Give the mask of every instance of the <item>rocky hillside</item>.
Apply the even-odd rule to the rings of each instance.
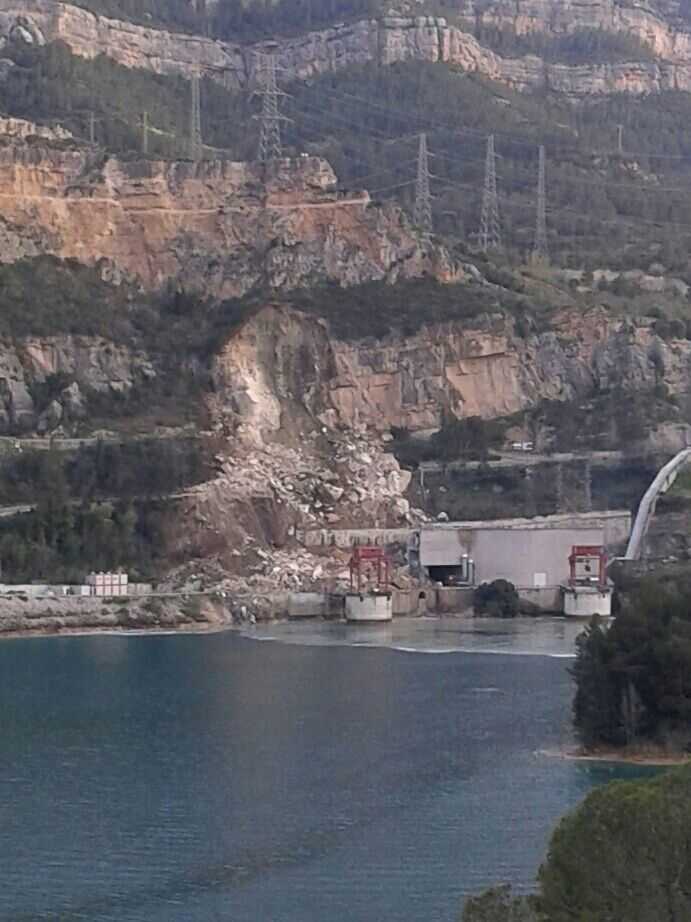
[[[308,79],[317,75],[373,62],[384,66],[407,61],[444,61],[466,72],[477,73],[519,90],[547,86],[572,98],[602,94],[628,93],[643,94],[673,89],[691,90],[691,33],[652,10],[600,0],[586,4],[547,2],[492,3],[476,7],[471,0],[453,11],[453,23],[439,16],[389,17],[333,27],[281,42],[278,53],[284,80]],[[197,71],[223,83],[229,89],[245,88],[253,79],[255,63],[254,48],[195,35],[156,29],[98,15],[74,5],[46,0],[2,0],[0,7],[0,29],[5,36],[18,36],[38,46],[56,40],[64,41],[74,53],[91,59],[101,53],[124,65],[149,70],[159,74],[182,74],[188,77]],[[532,57],[504,58],[482,44],[471,33],[478,23],[508,26],[518,34],[539,31],[557,34],[582,29],[601,29],[635,37],[653,50],[654,60],[574,67],[544,62]]]
[[[397,208],[372,208],[366,191],[344,196],[335,190],[336,178],[326,161],[308,157],[271,164],[267,169],[257,164],[214,161],[165,163],[160,161],[122,162],[84,148],[52,148],[11,141],[0,148],[0,196],[3,206],[0,228],[3,263],[44,254],[100,266],[105,277],[134,279],[150,290],[175,283],[190,291],[222,298],[240,296],[259,284],[274,288],[288,289],[328,280],[346,284],[416,275],[432,267],[429,257]]]
[[[393,332],[383,339],[341,340],[325,321],[300,312],[297,299],[291,308],[267,304],[226,341],[213,361],[213,394],[209,397],[211,417],[224,434],[218,479],[195,488],[188,497],[181,540],[188,553],[216,554],[233,570],[257,561],[257,548],[290,546],[296,531],[407,526],[418,517],[405,494],[411,479],[384,450],[399,426],[413,432],[439,428],[448,415],[506,420],[505,426],[522,425],[535,412],[543,414],[542,448],[553,448],[571,420],[594,440],[586,447],[654,449],[656,424],[666,418],[675,424],[664,431],[665,450],[672,450],[688,436],[690,426],[678,407],[687,402],[691,359],[691,343],[686,338],[664,341],[649,320],[634,322],[596,310],[584,314],[574,309],[557,312],[544,329],[518,332],[514,319],[505,313],[483,314],[473,320],[431,325],[422,322],[415,336]],[[641,426],[631,426],[632,411]]]

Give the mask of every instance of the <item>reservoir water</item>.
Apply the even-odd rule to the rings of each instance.
[[[66,637],[5,641],[0,644],[1,739],[0,786],[1,920],[66,920],[155,922],[454,922],[465,895],[498,881],[529,889],[556,820],[596,785],[614,776],[612,766],[577,763],[540,754],[568,743],[571,685],[567,670],[577,627],[562,621],[506,622],[424,620],[365,630],[337,625],[277,625],[240,635]]]

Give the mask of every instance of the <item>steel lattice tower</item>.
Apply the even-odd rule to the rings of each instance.
[[[545,171],[545,149],[542,144],[539,148],[538,180],[537,197],[537,207],[536,230],[534,248],[533,254],[535,258],[542,260],[546,260],[548,256],[547,243],[546,216],[546,194]]]
[[[191,81],[191,110],[189,144],[189,157],[194,161],[202,160],[203,148],[201,128],[201,110],[200,79],[198,74],[193,74]]]
[[[419,140],[418,160],[414,214],[415,225],[426,235],[431,235],[433,226],[430,184],[429,163],[426,133],[421,133]]]
[[[274,54],[264,54],[257,51],[258,65],[258,74],[260,86],[258,94],[262,96],[262,109],[260,117],[259,161],[265,162],[271,159],[278,159],[282,157],[282,150],[280,124],[284,119],[280,114],[279,107],[279,96],[284,95],[278,90],[276,72],[276,58]]]
[[[480,232],[480,246],[483,252],[487,252],[490,248],[499,248],[501,244],[500,223],[496,182],[496,170],[494,144],[494,135],[490,135],[487,140],[487,145],[485,169],[485,179],[483,193]]]
[[[592,512],[592,466],[590,461],[586,461],[584,467],[584,511],[588,512]]]

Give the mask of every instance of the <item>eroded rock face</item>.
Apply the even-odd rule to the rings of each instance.
[[[15,343],[0,343],[0,433],[34,432],[37,428],[44,433],[52,431],[59,425],[76,423],[87,415],[87,399],[89,394],[117,394],[126,396],[134,389],[144,385],[156,376],[155,369],[145,354],[97,337],[58,336],[23,340]],[[41,405],[35,398],[38,387],[51,379],[57,383],[46,396],[47,403]]]
[[[326,161],[310,157],[275,162],[268,166],[224,161],[182,162],[147,161],[124,163],[112,158],[97,163],[89,150],[61,150],[15,142],[0,148],[0,196],[4,205],[0,222],[0,260],[8,261],[43,253],[100,265],[105,275],[130,277],[152,291],[172,281],[189,290],[217,297],[240,296],[259,283],[284,290],[330,280],[346,285],[418,275],[429,269],[443,276],[449,269],[428,253],[397,207],[373,208],[365,191],[345,196],[335,191],[336,178]]]
[[[678,26],[674,15],[668,20],[652,10],[605,0],[586,0],[582,3],[571,0],[522,0],[478,5],[474,0],[460,0],[461,26],[451,25],[442,17],[388,17],[336,26],[280,42],[277,52],[284,80],[303,79],[371,62],[386,65],[405,60],[445,61],[465,71],[480,73],[519,90],[545,86],[571,97],[627,92],[637,94],[676,89],[691,91],[691,34]],[[198,71],[234,90],[246,87],[254,80],[255,48],[197,36],[154,29],[96,15],[73,5],[49,0],[0,0],[0,36],[20,35],[25,42],[36,45],[58,39],[67,43],[74,53],[90,59],[102,53],[124,66],[142,68],[158,74],[181,74],[188,77]],[[523,32],[538,31],[556,34],[581,28],[597,28],[634,35],[652,47],[656,61],[580,67],[548,64],[535,57],[505,59],[480,45],[469,31],[477,19]]]
[[[343,342],[331,337],[323,321],[283,308],[268,307],[251,320],[226,345],[216,359],[214,411],[232,430],[268,442],[285,430],[285,420],[298,413],[315,424],[358,430],[388,431],[393,425],[414,431],[438,427],[445,409],[460,417],[479,416],[489,419],[509,415],[547,400],[573,401],[613,387],[633,390],[650,390],[663,383],[673,395],[687,392],[691,378],[691,342],[684,340],[662,341],[649,321],[611,316],[602,308],[584,313],[569,309],[556,315],[549,331],[520,336],[511,318],[502,314],[484,315],[474,321],[423,327],[413,336],[394,335],[382,341]]]
[[[581,401],[609,387],[649,392],[663,382],[672,394],[686,394],[691,372],[691,341],[662,341],[649,322],[609,316],[603,308],[589,311],[565,310],[553,317],[549,330],[520,335],[511,318],[499,313],[461,322],[422,327],[414,336],[393,335],[382,341],[343,342],[333,336],[324,321],[285,307],[267,305],[235,332],[217,354],[212,370],[214,385],[209,407],[222,447],[217,458],[219,476],[188,491],[181,507],[176,538],[182,556],[216,557],[228,572],[256,574],[257,585],[282,585],[297,532],[305,530],[329,535],[333,529],[372,528],[411,529],[423,514],[411,507],[406,492],[411,479],[386,449],[386,433],[395,425],[414,431],[439,427],[445,409],[459,416],[499,417],[536,406],[541,400]],[[311,585],[312,566],[296,565],[296,585]],[[346,564],[325,547],[335,578]]]

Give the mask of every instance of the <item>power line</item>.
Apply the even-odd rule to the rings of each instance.
[[[485,253],[491,248],[499,248],[501,245],[500,224],[497,193],[494,142],[494,136],[490,135],[487,140],[486,162],[480,228],[480,246]]]
[[[539,260],[546,260],[548,256],[547,247],[546,214],[545,162],[545,149],[542,144],[539,148],[538,169],[537,204],[536,229],[533,253],[534,257]]]
[[[427,135],[423,132],[419,138],[417,173],[414,215],[414,222],[424,236],[429,236],[432,231],[432,214],[428,152],[427,147]]]
[[[279,101],[279,96],[286,95],[278,90],[277,79],[276,58],[275,54],[255,52],[257,59],[260,88],[257,92],[262,98],[262,108],[260,120],[259,160],[263,162],[273,159],[280,159],[282,155],[282,148],[280,126],[281,122],[287,120],[280,114]]]
[[[190,130],[188,142],[189,146],[189,155],[190,159],[196,162],[202,159],[203,153],[203,147],[201,127],[201,113],[200,82],[199,73],[194,73],[191,79],[191,101]]]

